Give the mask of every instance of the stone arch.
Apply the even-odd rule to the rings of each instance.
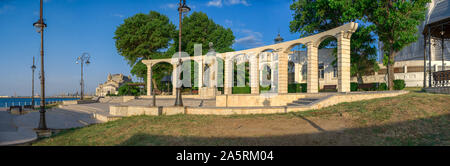
[[[194,94],[198,94],[199,80],[201,78],[197,77],[199,76],[199,63],[193,59],[189,58],[185,58],[187,59],[183,59],[183,67],[191,70],[182,70],[180,74],[183,79],[187,75],[189,80],[190,78],[190,87],[189,85],[185,85],[183,82],[182,91],[188,91],[188,93]],[[186,71],[191,73],[187,74],[184,73]],[[190,66],[187,66],[188,65]]]
[[[316,45],[318,49],[317,56],[318,54],[318,84],[320,89],[319,90],[323,88],[326,85],[337,85],[337,82],[332,82],[333,78],[333,73],[331,73],[335,70],[332,68],[336,67],[332,65],[333,61],[337,61],[337,57],[333,55],[333,49],[337,49],[338,45],[337,37],[332,35],[326,35],[319,39],[320,42],[316,43]],[[322,43],[329,39],[331,39],[331,42],[326,45],[323,45],[326,43]]]
[[[299,45],[305,45],[306,47],[306,43],[304,42],[296,42],[292,44],[291,44],[284,49],[284,52],[288,53],[295,47]]]
[[[240,53],[232,56],[231,62],[232,66],[231,71],[232,69],[232,83],[233,87],[232,90],[232,94],[235,94],[250,93],[249,89],[250,83],[250,60],[247,53]]]
[[[152,90],[153,88],[156,90],[157,94],[161,94],[162,92],[170,94],[172,92],[171,90],[173,86],[172,82],[173,80],[174,79],[166,80],[162,80],[168,78],[165,76],[172,78],[173,69],[173,65],[170,62],[170,60],[161,60],[151,64],[152,78]],[[161,73],[162,74],[157,74],[157,73]]]
[[[320,44],[325,40],[330,38],[334,38],[337,39],[337,37],[332,35],[327,34],[323,36],[322,36],[314,42],[313,42],[315,47],[319,47]]]

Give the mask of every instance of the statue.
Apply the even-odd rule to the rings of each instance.
[[[214,48],[213,47],[213,42],[209,42],[209,47],[210,47],[208,51],[209,52],[215,52]]]

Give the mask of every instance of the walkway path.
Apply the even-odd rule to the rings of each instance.
[[[12,115],[5,111],[0,111],[0,145],[9,145],[20,144],[32,141],[37,139],[37,135],[33,129],[37,127],[39,122],[40,113],[38,111],[34,111],[24,115]],[[100,123],[100,121],[93,119],[90,114],[85,112],[73,110],[54,108],[46,111],[46,117],[47,127],[51,129],[66,129],[80,127],[87,125],[96,123]]]

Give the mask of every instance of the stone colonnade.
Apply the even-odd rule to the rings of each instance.
[[[262,70],[260,59],[261,53],[271,49],[277,56],[277,66],[274,67],[278,69],[277,88],[279,94],[283,94],[288,93],[288,72],[289,54],[292,48],[299,44],[305,44],[307,47],[307,93],[318,93],[318,47],[321,42],[329,37],[334,37],[337,39],[338,77],[338,92],[350,92],[350,40],[351,36],[357,29],[357,23],[352,22],[324,32],[299,39],[266,46],[239,51],[223,53],[217,53],[216,56],[224,61],[224,94],[228,95],[232,94],[233,80],[233,61],[237,55],[257,55],[251,56],[248,60],[250,64],[250,80],[251,94],[259,94],[260,82],[260,70]],[[175,92],[177,83],[180,87],[179,76],[180,70],[177,65],[176,60],[168,59],[157,59],[155,60],[143,60],[143,63],[147,65],[147,74],[148,80],[152,77],[151,67],[155,64],[162,62],[166,62],[173,65],[172,81],[173,85],[173,92]],[[190,60],[194,60],[198,65],[198,79],[198,86],[200,90],[203,85],[204,71],[206,56],[194,56],[190,57],[182,57],[183,61]],[[300,71],[299,66],[301,65],[296,64],[295,71],[295,80],[299,80],[298,76]],[[147,81],[147,94],[150,95],[152,90],[152,82]],[[208,88],[216,88],[214,84],[209,83]]]

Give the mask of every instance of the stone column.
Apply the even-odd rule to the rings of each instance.
[[[350,92],[350,38],[351,34],[344,33],[343,31],[336,36],[338,43],[338,49],[337,53],[338,63],[338,92]]]
[[[203,86],[203,62],[200,58],[200,60],[197,60],[198,66],[198,85],[199,91]]]
[[[306,44],[307,46],[307,93],[318,93],[318,48],[311,42],[310,42]]]
[[[281,94],[288,93],[288,62],[289,62],[287,53],[279,52],[278,53],[278,93]]]
[[[225,59],[225,63],[224,76],[225,76],[224,81],[224,94],[229,95],[233,94],[232,93],[233,80],[232,73],[232,65],[233,65],[231,60],[227,59]],[[226,58],[228,58],[227,56]]]
[[[259,67],[259,58],[256,56],[251,56],[250,63],[250,80],[251,90],[251,94],[259,94],[260,81],[259,74],[260,76]]]
[[[151,64],[147,64],[147,96],[151,96],[152,92],[152,69],[151,71],[152,67],[152,64],[150,63]]]
[[[302,68],[301,64],[297,63],[299,62],[294,62],[295,67],[294,67],[295,83],[300,83],[301,81],[301,66]]]
[[[176,91],[178,80],[177,64],[172,64],[173,68],[172,79],[172,86],[173,84],[172,91],[172,95],[176,96],[174,95],[176,95]]]

